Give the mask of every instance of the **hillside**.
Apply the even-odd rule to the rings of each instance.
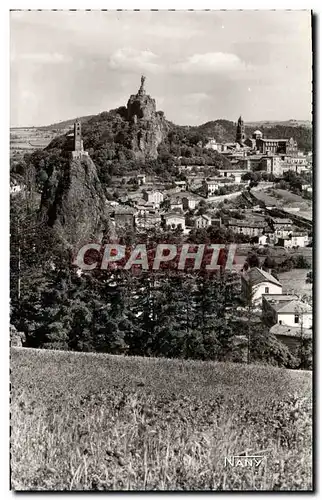
[[[170,182],[177,173],[177,165],[208,166],[214,171],[231,167],[230,161],[223,155],[205,146],[210,138],[214,138],[218,142],[234,142],[236,138],[236,126],[234,122],[222,119],[208,122],[199,126],[180,126],[168,121],[162,111],[157,111],[156,102],[145,90],[145,79],[142,75],[141,84],[136,94],[130,96],[125,106],[82,118],[82,137],[85,149],[95,164],[98,178],[104,187],[110,186],[112,177],[132,172],[140,172],[148,174],[156,174]],[[54,137],[44,149],[33,151],[34,145],[28,137],[28,131],[25,131],[24,143],[28,142],[28,154],[23,154],[23,150],[16,150],[16,157],[12,160],[11,171],[13,179],[23,177],[28,167],[32,167],[34,177],[42,189],[42,183],[52,184],[53,166],[55,171],[55,179],[64,175],[61,165],[66,164],[73,149],[73,119],[46,127],[40,132],[41,140],[45,140],[42,135]],[[271,124],[261,127],[264,137],[273,138],[294,138],[301,150],[308,151],[312,150],[312,130],[304,126],[298,126],[293,119],[287,125]],[[257,127],[246,126],[246,134],[251,135]],[[15,133],[11,141],[20,140]]]
[[[269,128],[277,126],[298,127],[304,127],[312,129],[312,122],[308,120],[301,120],[291,119],[289,120],[279,121],[261,120],[259,121],[245,122],[246,126],[250,128],[257,128],[262,127]],[[39,130],[50,130],[54,129],[59,130],[64,130],[72,127],[76,119],[76,116],[75,118],[59,122],[44,126],[36,127]],[[198,126],[194,127],[200,130],[206,129],[210,123],[216,123],[220,126],[221,125],[227,126],[230,128],[233,122],[228,120],[222,119],[218,119],[216,120],[207,122]],[[87,115],[85,116],[77,117],[83,123],[95,116],[96,115]]]
[[[59,122],[44,126],[36,127],[40,130],[47,130],[64,131],[68,129],[72,129],[74,123],[76,119],[78,119],[83,123],[87,121],[95,115],[85,115],[87,116],[77,117]]]
[[[91,148],[96,152],[96,157],[105,156],[107,160],[124,160],[147,159],[147,155],[152,159],[156,158],[155,148],[152,148],[153,152],[151,156],[151,147],[155,136],[154,132],[159,126],[156,121],[134,124],[128,119],[125,106],[117,109],[86,118],[83,122],[83,130],[84,146],[87,150]],[[219,120],[211,121],[196,127],[178,126],[163,118],[163,123],[158,134],[158,151],[173,157],[179,156],[188,157],[200,156],[210,154],[195,148],[200,140],[204,145],[209,138],[215,138],[217,142],[234,142],[236,137],[236,123],[226,120]],[[299,149],[306,151],[312,151],[312,130],[305,126],[285,124],[270,125],[266,124],[260,128],[266,138],[288,138],[292,137],[297,141]],[[62,136],[54,140],[48,147],[66,149],[66,137]],[[149,145],[144,153],[138,154],[140,150],[139,145],[141,136],[145,137],[145,142]],[[246,134],[250,135],[259,127],[255,125],[246,127]],[[150,137],[148,126],[153,131]],[[156,117],[163,116],[155,112]],[[135,147],[133,141],[137,143]],[[102,150],[99,154],[98,149]]]
[[[312,430],[312,374],[263,366],[132,357],[12,348],[11,365],[12,402],[11,411],[11,473],[12,487],[16,490],[125,490],[310,490],[312,486],[311,434]],[[264,457],[259,467],[235,467],[225,464],[225,459],[246,452]]]
[[[263,126],[267,128],[277,126],[282,126],[295,127],[302,126],[307,128],[312,129],[312,121],[307,120],[303,120],[289,119],[291,120],[278,121],[274,121],[270,120],[266,121],[264,120],[260,121],[246,122],[246,126],[260,128],[258,127],[263,127]]]
[[[280,123],[257,122],[252,124],[245,124],[246,135],[251,136],[254,131],[259,127],[265,138],[288,138],[292,137],[297,141],[299,149],[306,151],[312,151],[312,129],[304,125],[292,124],[288,122]],[[199,132],[205,136],[214,137],[219,142],[234,142],[236,137],[236,124],[233,122],[225,120],[217,120],[215,121],[211,121],[194,128],[196,132]]]
[[[183,127],[174,125],[166,119],[161,111],[156,111],[154,100],[142,101],[138,103],[137,97],[132,95],[127,105],[95,116],[82,123],[82,135],[85,150],[87,150],[97,167],[100,179],[104,183],[109,181],[110,176],[123,174],[127,171],[140,170],[147,173],[170,174],[179,157],[183,158],[184,163],[206,164],[215,165],[218,169],[230,166],[230,162],[216,151],[204,149],[201,144],[207,143],[207,135],[191,127]],[[66,133],[55,138],[46,148],[47,153],[55,151],[60,155],[67,157],[73,146],[70,135]]]

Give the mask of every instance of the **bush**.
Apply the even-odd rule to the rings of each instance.
[[[298,269],[308,269],[312,266],[311,265],[307,259],[302,255],[300,255],[293,258],[294,262],[294,267]]]
[[[266,331],[265,331],[258,334],[252,344],[251,359],[253,361],[257,361],[266,362],[272,365],[292,369],[299,367],[299,360],[290,351],[286,345],[281,342],[273,335]]]

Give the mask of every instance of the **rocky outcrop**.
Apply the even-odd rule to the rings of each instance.
[[[74,246],[80,246],[91,241],[100,239],[108,223],[109,219],[106,206],[106,201],[100,181],[98,177],[95,165],[89,156],[84,156],[77,159],[70,159],[65,165],[63,171],[58,174],[55,170],[48,179],[43,192],[40,211],[43,218],[46,218],[49,226],[55,228],[58,233],[67,244]]]
[[[158,155],[157,149],[159,145],[166,136],[168,131],[168,126],[163,114],[163,112],[157,112],[155,99],[146,94],[144,86],[145,79],[142,75],[141,80],[141,87],[136,95],[131,95],[127,104],[127,117],[131,125],[131,136],[132,134],[131,146],[136,158],[142,160],[150,158],[155,160]]]

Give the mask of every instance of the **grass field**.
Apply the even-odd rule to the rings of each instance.
[[[55,137],[58,135],[57,132],[53,132],[52,130],[44,130],[32,127],[27,128],[10,128],[10,149],[11,153],[19,151],[20,152],[26,152],[30,153],[36,149],[40,148],[41,149],[45,148],[51,141]]]
[[[268,206],[276,206],[284,209],[289,208],[298,208],[302,211],[307,211],[312,213],[312,201],[307,200],[302,197],[291,192],[286,190],[269,188],[267,192],[263,191],[256,191],[254,194],[258,199],[262,201]]]
[[[286,370],[262,366],[143,358],[11,348],[11,463],[12,487],[16,490],[297,490],[311,490],[311,373]],[[235,467],[225,463],[225,457],[246,453],[266,457],[259,466]]]
[[[308,271],[308,269],[293,269],[293,270],[277,274],[279,279],[279,280],[283,287],[283,292],[294,293],[299,296],[304,296],[312,297],[313,287],[311,283],[306,283],[306,279]]]

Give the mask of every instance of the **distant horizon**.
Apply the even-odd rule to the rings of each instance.
[[[262,121],[264,116],[266,121],[286,121],[295,114],[312,120],[312,65],[311,14],[310,10],[206,11],[14,11],[10,11],[11,121],[15,127],[38,127],[67,120],[73,117],[91,115],[124,105],[131,94],[135,94],[139,87],[141,73],[147,77],[146,90],[156,101],[157,109],[163,110],[167,119],[174,123],[196,126],[213,120],[213,116],[226,116],[228,120],[235,121],[241,114],[247,122]]]

